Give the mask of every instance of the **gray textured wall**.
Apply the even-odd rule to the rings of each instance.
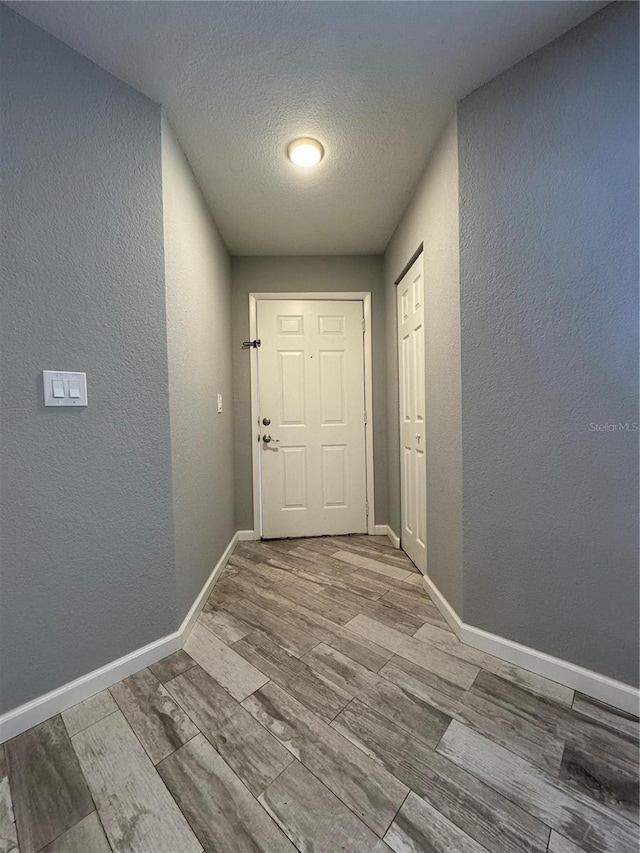
[[[249,334],[248,294],[252,292],[339,291],[372,291],[372,341],[375,494],[376,524],[387,523],[386,400],[384,294],[382,258],[378,256],[320,256],[315,257],[241,257],[232,259],[233,303],[233,351],[235,396],[234,400],[236,479],[236,526],[240,529],[253,529],[250,399],[250,367],[249,354],[240,350],[242,341],[247,339]]]
[[[2,117],[0,215],[2,403],[0,441],[2,570],[0,604],[0,710],[7,710],[160,637],[176,627],[162,225],[160,108],[8,9],[0,5],[0,102]],[[40,374],[43,368],[87,371],[89,406],[86,410],[44,409]]]
[[[166,279],[167,327],[174,511],[178,607],[178,618],[184,617],[235,532],[233,450],[233,389],[232,384],[230,263],[228,255],[189,166],[167,121],[162,119],[162,154]],[[223,394],[223,414],[217,414],[217,392]]]
[[[592,431],[590,424],[638,422],[638,6],[634,3],[613,4],[463,100],[459,108],[463,434],[465,622],[630,683],[638,683],[638,433]]]
[[[398,377],[395,280],[420,243],[424,242],[425,304],[425,350],[427,490],[427,573],[458,613],[462,616],[462,501],[460,337],[457,128],[455,115],[450,121],[434,150],[414,197],[392,237],[385,255],[385,280],[386,292],[389,503],[389,524],[400,534],[400,462],[398,396]]]

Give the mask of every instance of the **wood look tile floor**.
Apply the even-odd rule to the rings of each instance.
[[[383,537],[351,536],[239,544],[209,599],[184,649],[0,746],[0,853],[253,853],[312,853],[422,853],[630,853],[638,850],[638,720],[460,643],[425,592],[413,564]]]

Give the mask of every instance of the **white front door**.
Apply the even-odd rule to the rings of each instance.
[[[363,302],[357,301],[290,300],[260,300],[257,304],[257,337],[262,341],[257,353],[259,398],[262,537],[269,538],[346,534],[367,531],[364,368],[363,347]]]
[[[403,549],[422,572],[426,574],[426,470],[425,425],[425,367],[423,258],[421,254],[397,285],[397,297],[400,429],[401,457],[401,544]]]

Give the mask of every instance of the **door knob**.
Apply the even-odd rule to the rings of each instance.
[[[416,433],[416,441],[419,442],[420,442],[421,438],[421,435],[418,433]]]
[[[279,439],[273,439],[269,434],[265,434],[262,438],[262,441],[266,444],[273,442],[278,443]]]

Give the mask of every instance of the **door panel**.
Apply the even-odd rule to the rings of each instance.
[[[345,374],[345,353],[341,351],[320,351],[320,385],[321,407],[321,422],[322,426],[337,425],[346,425]]]
[[[280,381],[281,421],[282,425],[303,425],[305,421],[304,366],[304,351],[285,351],[279,350]]]
[[[262,536],[268,538],[366,532],[366,465],[364,412],[363,303],[358,301],[294,300],[259,300],[257,304],[257,327],[262,346],[257,350],[260,424],[260,464]],[[262,425],[263,418],[270,418],[269,426]]]
[[[402,520],[403,533],[413,537],[414,531],[413,514],[415,509],[415,505],[413,499],[413,472],[412,447],[403,446],[403,481],[402,486],[403,500],[402,505],[403,521]]]
[[[346,508],[348,504],[347,489],[348,469],[347,449],[345,445],[336,445],[330,446],[324,445],[322,449],[323,495],[323,507],[341,507]]]
[[[307,467],[306,448],[291,446],[281,448],[282,484],[282,495],[280,502],[283,509],[307,509]]]
[[[404,550],[422,572],[426,573],[426,508],[425,383],[424,298],[424,281],[422,269],[422,256],[420,256],[398,284],[397,298],[399,367],[401,464],[401,543]]]

